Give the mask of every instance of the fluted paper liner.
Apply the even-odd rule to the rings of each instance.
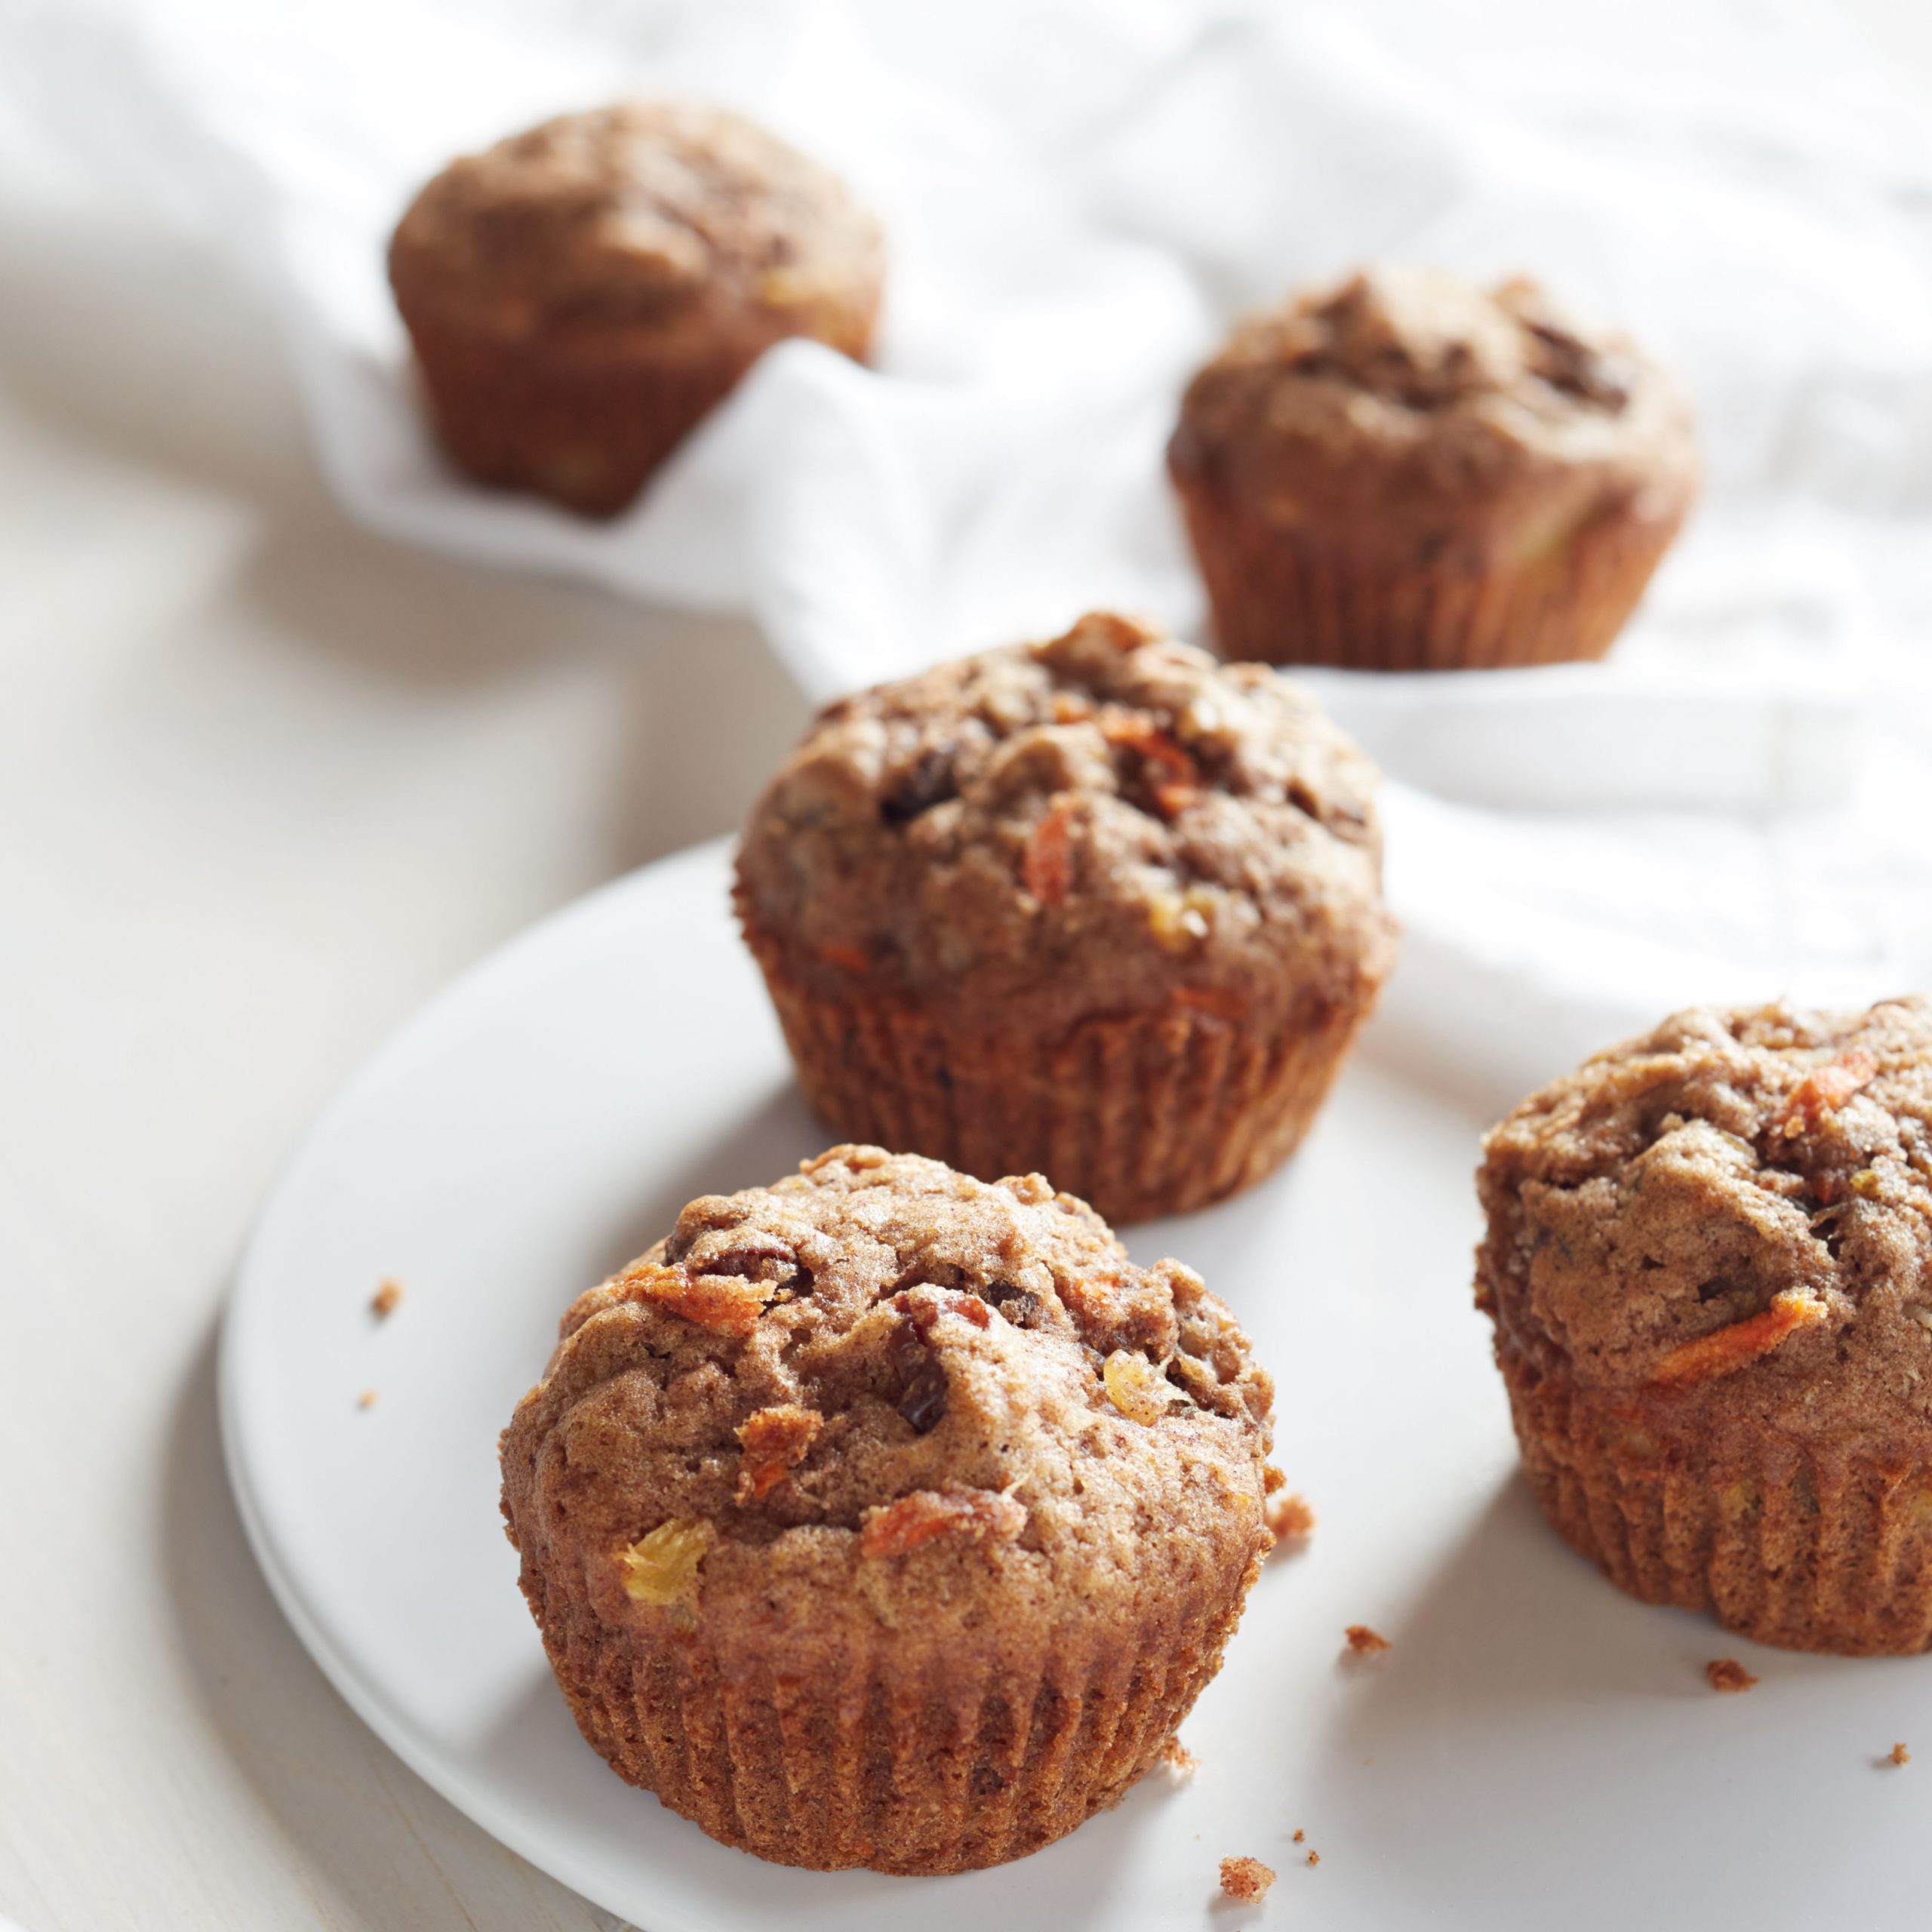
[[[1513,561],[1491,557],[1477,565],[1450,551],[1433,558],[1402,555],[1383,542],[1349,540],[1334,531],[1297,529],[1249,515],[1196,483],[1178,485],[1189,532],[1207,587],[1220,648],[1230,658],[1389,670],[1515,667],[1601,657],[1625,624],[1680,525],[1681,512],[1659,517],[1629,509],[1607,511],[1543,554]]]
[[[814,1109],[838,1138],[928,1155],[986,1180],[1036,1171],[1117,1224],[1192,1211],[1260,1180],[1295,1150],[1324,1098],[1368,1008],[1330,1011],[1306,1026],[1263,1026],[1183,1008],[1088,1019],[1056,1041],[967,1028],[900,999],[864,1001],[829,997],[807,986],[787,971],[779,949],[747,925],[805,1092]]]
[[[1727,1437],[1721,1459],[1673,1442],[1668,1449],[1645,1423],[1641,1404],[1577,1389],[1565,1372],[1545,1372],[1500,1333],[1497,1346],[1524,1466],[1544,1514],[1573,1548],[1598,1564],[1617,1586],[1644,1601],[1710,1611],[1727,1629],[1770,1646],[1850,1654],[1915,1654],[1932,1646],[1932,1465],[1885,1463],[1761,1430],[1755,1442]]]

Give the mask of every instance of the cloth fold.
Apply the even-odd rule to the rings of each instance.
[[[271,11],[242,0],[0,0],[0,83],[73,148],[205,229],[266,290],[281,322],[321,464],[343,504],[374,529],[484,563],[576,575],[636,598],[752,613],[791,674],[823,697],[1115,604],[1197,631],[1203,606],[1161,466],[1180,387],[1241,308],[1371,257],[1425,260],[1482,278],[1531,271],[1585,312],[1617,318],[1681,375],[1701,412],[1709,492],[1614,656],[1603,665],[1438,677],[1320,673],[1312,681],[1391,775],[1390,892],[1411,934],[1386,1031],[1466,1077],[1518,1080],[1687,999],[1773,993],[1858,1000],[1932,982],[1932,863],[1910,831],[1932,789],[1925,660],[1932,622],[1932,122],[1822,11],[1730,0],[1632,0],[1611,32],[1583,7],[1319,0],[1292,8],[1214,0],[710,0],[478,6],[404,0]],[[871,371],[801,343],[770,354],[627,515],[603,526],[464,484],[428,437],[383,274],[386,234],[413,188],[451,155],[557,111],[632,92],[695,94],[739,106],[840,169],[886,220],[893,254],[881,354]]]

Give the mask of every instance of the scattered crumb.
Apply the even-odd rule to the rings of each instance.
[[[1720,1693],[1736,1693],[1747,1690],[1761,1681],[1730,1657],[1711,1660],[1705,1667],[1705,1675],[1712,1689]]]
[[[1367,1657],[1382,1654],[1392,1647],[1390,1641],[1367,1625],[1356,1624],[1348,1626],[1345,1632],[1348,1652],[1355,1657]]]
[[[1314,1850],[1311,1849],[1306,1854],[1306,1864],[1311,1867],[1318,1866],[1320,1860],[1320,1854]]]
[[[1895,1743],[1888,1755],[1888,1761],[1895,1767],[1903,1767],[1911,1762],[1911,1755],[1906,1744],[1901,1742]]]
[[[1315,1526],[1316,1517],[1306,1499],[1297,1492],[1282,1494],[1267,1506],[1265,1520],[1278,1550],[1290,1549],[1306,1542]]]
[[[1285,1487],[1287,1479],[1284,1472],[1278,1467],[1271,1464],[1263,1464],[1263,1494],[1271,1497]]]
[[[377,1401],[377,1392],[374,1388],[365,1388],[358,1395],[356,1407],[361,1410],[367,1410],[374,1407]]]
[[[1160,1762],[1177,1781],[1186,1781],[1192,1778],[1198,1767],[1198,1758],[1182,1744],[1177,1735],[1169,1737],[1161,1750]]]
[[[383,1278],[370,1303],[372,1313],[379,1319],[384,1319],[392,1314],[399,1305],[403,1297],[402,1287],[392,1278]]]
[[[1242,1902],[1254,1902],[1264,1897],[1275,1879],[1275,1872],[1257,1860],[1249,1857],[1232,1857],[1221,1860],[1219,1878],[1222,1890],[1230,1897]]]
[[[1293,1835],[1294,1842],[1302,1843],[1305,1841],[1306,1837],[1305,1829],[1297,1828]]]

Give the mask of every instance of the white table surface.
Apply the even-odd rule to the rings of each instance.
[[[17,128],[0,123],[0,1909],[31,1932],[279,1932],[281,1927],[570,1932],[615,1922],[497,1846],[405,1769],[337,1700],[278,1614],[245,1546],[220,1462],[213,1402],[213,1343],[220,1303],[253,1208],[297,1135],[332,1090],[417,1002],[494,943],[605,878],[734,825],[806,714],[746,627],[639,611],[591,593],[465,570],[389,546],[346,525],[314,475],[267,318],[200,251],[135,212],[93,200]],[[1859,0],[1869,29],[1898,61],[1932,78],[1932,16],[1915,0]]]

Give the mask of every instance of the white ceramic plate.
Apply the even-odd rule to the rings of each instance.
[[[1235,1306],[1278,1382],[1278,1457],[1321,1516],[1306,1553],[1269,1566],[1223,1670],[1183,1730],[1201,1769],[1186,1786],[1156,1772],[1121,1806],[1044,1853],[1003,1869],[938,1881],[794,1872],[724,1849],[612,1776],[577,1735],[522,1603],[498,1515],[495,1439],[574,1296],[662,1234],[687,1198],[774,1179],[824,1142],[792,1088],[780,1039],[727,915],[724,850],[712,845],[626,879],[549,921],[467,976],[402,1031],[330,1109],[273,1192],[247,1251],[225,1329],[220,1389],[230,1471],[256,1551],[292,1623],[345,1697],[418,1773],[528,1859],[648,1932],[928,1932],[1294,1924],[1309,1928],[1798,1928],[1919,1923],[1932,1864],[1924,1822],[1932,1777],[1932,1664],[1799,1657],[1755,1650],[1700,1618],[1626,1601],[1545,1529],[1514,1469],[1506,1410],[1469,1291],[1476,1118],[1361,1057],[1290,1171],[1226,1207],[1132,1234],[1136,1255],[1178,1254]],[[1281,1874],[1265,1908],[1217,1901],[1218,1860],[1257,1855]],[[1702,1665],[1734,1654],[1764,1681],[1745,1697],[1713,1695]],[[1372,1666],[1340,1661],[1345,1625],[1377,1626],[1395,1647]],[[368,1304],[380,1277],[405,1284],[401,1309],[379,1323]],[[1899,1739],[1923,1746],[1922,1769],[1881,1763]]]

